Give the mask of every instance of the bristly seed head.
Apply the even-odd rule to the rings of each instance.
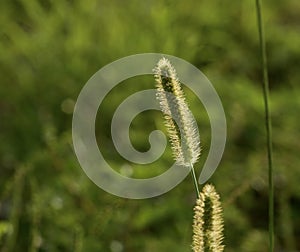
[[[159,100],[161,109],[164,114],[165,124],[167,128],[174,157],[178,165],[189,166],[194,164],[198,159],[200,155],[200,139],[195,120],[194,120],[193,116],[186,103],[183,91],[175,70],[168,59],[162,58],[154,69],[154,74],[156,82],[157,94],[157,99]]]
[[[193,237],[192,248],[194,252],[224,252],[223,237],[223,226],[222,209],[220,201],[220,198],[213,185],[206,184],[203,189],[200,195],[199,199],[197,199],[194,209]]]

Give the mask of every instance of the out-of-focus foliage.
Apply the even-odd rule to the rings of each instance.
[[[228,126],[228,134],[226,150],[221,164],[211,179],[221,196],[224,211],[226,251],[267,251],[267,199],[268,195],[263,102],[261,91],[261,72],[254,0],[171,1],[148,0],[144,1],[50,0],[0,0],[0,154],[0,248],[4,251],[169,251],[177,252],[190,251],[193,208],[195,195],[190,177],[170,192],[155,199],[139,200],[120,199],[101,190],[88,179],[80,167],[72,150],[71,133],[72,110],[79,92],[90,76],[103,66],[121,57],[136,53],[157,52],[175,55],[191,62],[204,72],[214,85],[224,105]],[[300,168],[299,143],[300,75],[300,2],[296,0],[265,0],[264,5],[270,75],[273,122],[274,158],[276,195],[276,251],[300,251]],[[103,144],[100,148],[113,167],[120,172],[131,173],[135,177],[147,177],[159,174],[168,168],[172,162],[169,147],[163,156],[148,169],[144,169],[121,158],[114,148],[110,136],[110,123],[114,110],[124,98],[136,91],[151,88],[154,83],[153,79],[141,77],[126,81],[113,90],[101,106],[101,116],[97,122],[97,137]],[[163,118],[159,112],[146,112],[135,119],[132,125],[131,137],[134,145],[141,150],[149,148],[148,135],[155,128],[163,129]],[[201,104],[190,91],[186,89],[188,102],[198,122],[202,140],[203,154],[195,169],[199,173],[209,150],[210,130],[208,118]]]

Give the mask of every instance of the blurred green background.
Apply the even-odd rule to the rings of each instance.
[[[110,251],[114,252],[129,251],[191,251],[192,221],[195,193],[190,175],[173,190],[157,198],[142,200],[130,200],[115,197],[100,189],[89,180],[80,167],[72,149],[71,133],[72,111],[80,90],[91,76],[103,66],[119,58],[133,54],[151,52],[170,54],[187,60],[202,70],[214,85],[224,105],[228,127],[228,135],[225,153],[219,168],[210,180],[220,194],[224,210],[226,251],[267,251],[268,241],[268,197],[264,118],[258,38],[254,0],[171,1],[167,0],[124,1],[118,0],[105,1],[89,0],[0,0],[0,7],[0,178],[0,248],[4,251]],[[300,251],[300,143],[299,139],[300,79],[300,0],[268,0],[263,3],[264,7],[270,77],[273,123],[275,182],[276,251]],[[148,77],[138,77],[126,81],[113,90],[101,106],[102,118],[97,121],[97,139],[101,139],[103,144],[100,148],[111,165],[120,172],[135,177],[147,177],[159,174],[172,164],[170,149],[155,163],[143,167],[124,160],[115,150],[110,137],[110,122],[115,109],[129,94],[152,87],[154,81]],[[164,130],[162,114],[155,111],[141,114],[132,123],[131,138],[134,146],[141,151],[150,147],[147,139],[150,132],[157,128]],[[190,91],[186,90],[188,101],[198,123],[202,141],[203,154],[195,169],[198,175],[208,153],[210,140],[210,130],[208,118],[200,103]]]

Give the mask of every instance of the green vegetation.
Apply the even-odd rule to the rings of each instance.
[[[73,106],[82,87],[97,70],[116,59],[132,54],[150,52],[159,52],[183,58],[201,69],[214,85],[223,103],[226,114],[228,129],[227,146],[220,166],[209,182],[215,184],[221,199],[224,217],[226,251],[268,251],[268,163],[265,144],[264,102],[262,97],[260,49],[257,28],[255,1],[189,1],[154,1],[40,0],[1,0],[0,5],[0,80],[0,249],[4,251],[171,251],[176,252],[191,251],[192,236],[193,208],[196,198],[190,176],[173,190],[159,197],[145,200],[131,200],[118,198],[101,190],[89,180],[80,167],[72,149],[71,128]],[[300,251],[300,193],[299,144],[300,75],[299,71],[300,59],[300,2],[296,0],[267,0],[263,3],[269,72],[272,119],[275,214],[275,251]],[[154,87],[153,76],[141,76],[124,81],[112,90],[101,106],[96,126],[97,139],[102,143],[99,147],[110,164],[118,171],[140,178],[158,175],[173,163],[170,146],[159,160],[149,165],[137,165],[124,160],[114,148],[110,136],[110,122],[114,111],[123,99],[134,92]],[[147,111],[134,119],[130,136],[134,146],[140,150],[147,150],[149,133],[155,129],[165,130],[162,114],[156,111]],[[185,89],[186,99],[197,121],[201,135],[202,155],[194,167],[199,175],[209,149],[210,137],[209,119],[201,103],[190,90]]]
[[[266,141],[268,161],[268,182],[269,192],[268,190],[269,198],[269,206],[268,204],[269,210],[269,251],[272,252],[274,251],[274,179],[273,162],[272,139],[272,127],[271,112],[269,106],[269,84],[268,75],[269,77],[268,69],[265,36],[264,32],[263,15],[261,0],[256,0],[256,4],[258,25],[258,30],[261,50],[262,70],[263,82],[262,80],[263,86],[263,93],[265,112],[266,137]]]

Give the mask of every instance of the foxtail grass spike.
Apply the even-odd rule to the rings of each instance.
[[[194,252],[224,252],[223,237],[223,226],[222,209],[219,196],[213,185],[207,184],[202,188],[204,189],[200,192],[200,196],[197,200],[194,209],[193,234],[192,248]]]
[[[160,106],[164,115],[165,121],[169,136],[173,155],[178,165],[181,165],[190,167],[197,161],[200,155],[200,139],[194,118],[187,105],[181,85],[175,70],[168,59],[162,58],[158,63],[154,70],[154,74],[156,82],[157,92],[157,98],[160,102]]]

